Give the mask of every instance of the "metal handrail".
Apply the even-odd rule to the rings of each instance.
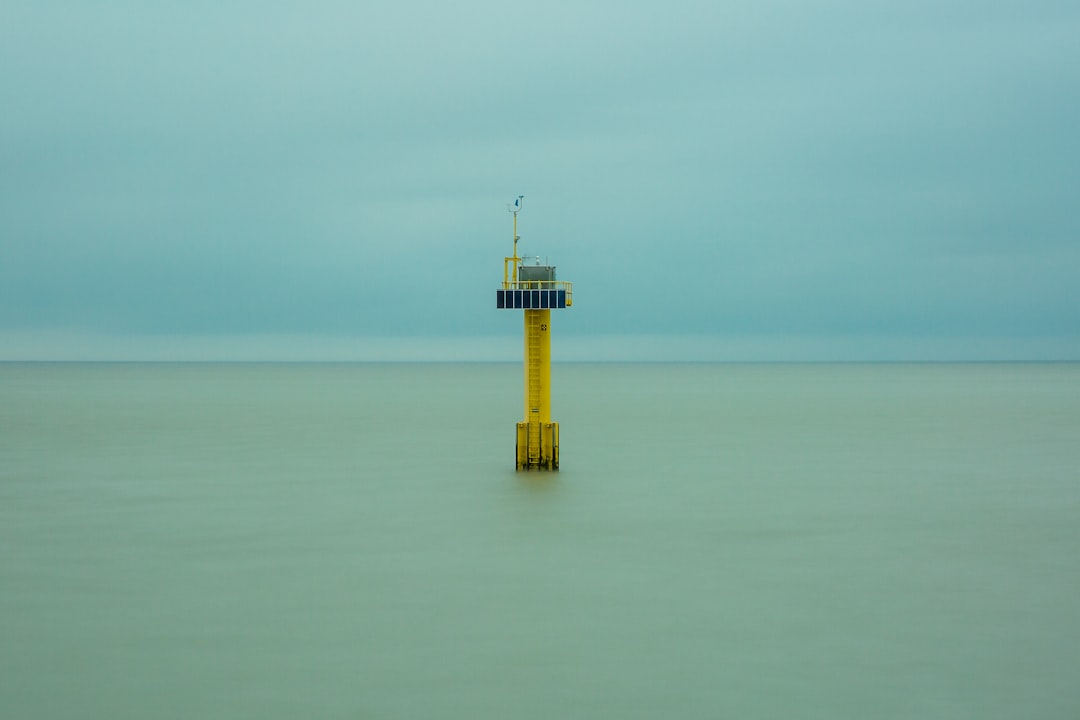
[[[529,290],[533,289],[558,290],[566,290],[566,303],[568,307],[572,305],[572,282],[564,281],[538,280],[540,281],[513,281],[507,280],[502,283],[502,289],[509,290]]]

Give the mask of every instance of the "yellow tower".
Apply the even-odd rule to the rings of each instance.
[[[518,254],[517,215],[522,206],[523,196],[518,196],[508,208],[513,215],[513,256],[504,258],[504,275],[501,288],[497,292],[497,309],[524,310],[524,420],[517,424],[516,443],[516,469],[521,470],[557,470],[559,466],[559,425],[551,420],[550,395],[551,365],[550,360],[551,310],[572,307],[572,283],[556,280],[555,266],[541,265],[537,257],[535,264],[526,264]]]

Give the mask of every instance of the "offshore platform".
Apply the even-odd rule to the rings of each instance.
[[[551,265],[541,265],[537,256],[534,264],[526,264],[518,254],[517,214],[521,209],[524,196],[520,195],[507,208],[513,215],[513,256],[504,258],[502,287],[497,290],[497,309],[522,310],[524,315],[524,420],[516,424],[516,470],[559,470],[559,425],[551,419],[551,351],[551,310],[572,307],[572,283],[556,280],[556,267]]]

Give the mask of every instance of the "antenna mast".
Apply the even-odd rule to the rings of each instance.
[[[524,196],[519,194],[513,203],[507,205],[507,210],[513,214],[513,256],[509,258],[504,258],[504,280],[503,284],[504,288],[509,288],[508,281],[512,282],[516,282],[518,273],[517,268],[522,259],[518,256],[517,245],[520,238],[517,233],[517,214],[521,209]],[[512,274],[508,278],[507,267],[507,262],[512,263]]]

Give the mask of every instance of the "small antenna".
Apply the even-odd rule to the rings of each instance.
[[[520,238],[517,232],[517,215],[521,208],[524,195],[518,195],[515,199],[513,203],[507,205],[507,210],[513,214],[513,257],[510,259],[512,263],[514,281],[517,281],[518,269],[518,264],[522,261],[518,254],[518,242]],[[504,276],[505,274],[505,265],[504,267]]]

